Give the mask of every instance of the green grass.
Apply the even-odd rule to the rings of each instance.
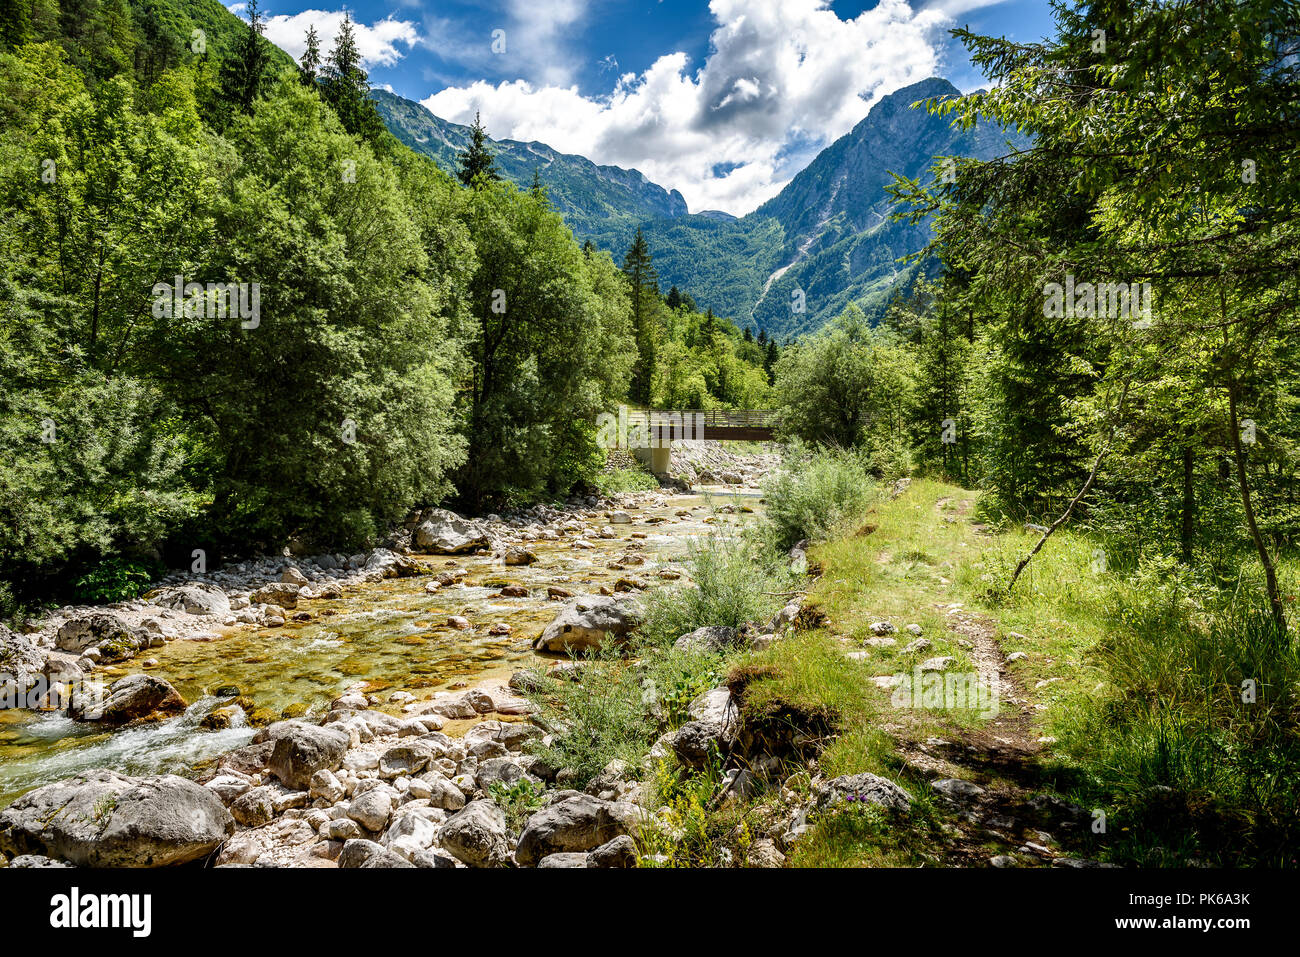
[[[811,831],[791,850],[790,866],[920,866],[979,863],[1006,851],[932,801],[927,777],[904,762],[898,745],[981,732],[988,718],[972,710],[901,707],[872,678],[909,672],[925,657],[951,655],[958,671],[974,670],[971,654],[953,625],[964,618],[992,631],[1003,653],[1025,652],[1025,659],[1008,664],[1033,717],[1019,733],[1043,744],[1024,783],[998,767],[956,772],[1024,796],[1046,789],[1107,815],[1106,833],[1080,837],[1088,856],[1139,866],[1295,865],[1300,827],[1300,651],[1273,629],[1248,553],[1241,580],[1228,590],[1210,574],[1156,558],[1137,566],[1108,558],[1125,552],[1082,528],[1059,531],[1036,557],[1009,596],[1004,588],[1016,563],[1038,539],[1018,526],[1002,527],[981,514],[978,493],[920,478],[897,500],[876,496],[838,519],[839,535],[809,551],[810,564],[821,572],[809,588],[798,631],[763,650],[701,656],[672,649],[675,637],[698,626],[764,620],[791,586],[767,537],[742,530],[721,530],[690,555],[693,585],[648,594],[649,622],[628,657],[601,656],[581,684],[551,688],[541,696],[559,727],[550,757],[585,782],[616,756],[637,765],[658,735],[686,720],[685,707],[698,693],[725,681],[739,697],[745,732],[787,763],[765,791],[721,809],[711,806],[722,767],[687,773],[670,759],[648,769],[668,829],[646,838],[659,864],[712,866],[743,861],[748,845],[783,814],[778,784],[808,794],[808,761],[825,778],[870,771],[896,781],[917,798],[907,816],[847,806],[813,817]],[[893,646],[870,645],[872,623],[885,620],[900,628]],[[1295,593],[1300,565],[1286,554],[1279,568],[1288,595]],[[930,648],[905,654],[910,623],[920,624]],[[1253,679],[1257,699],[1242,701],[1245,680]]]
[[[980,518],[976,493],[919,479],[901,499],[877,505],[867,519],[868,534],[845,536],[812,552],[824,573],[809,595],[827,616],[825,633],[849,645],[866,637],[872,620],[917,621],[935,646],[925,654],[952,654],[967,668],[964,651],[943,635],[949,605],[992,621],[1004,653],[1025,652],[1028,657],[1009,666],[1038,712],[1037,731],[1050,743],[1039,758],[1047,779],[1057,779],[1066,797],[1108,813],[1108,836],[1099,842],[1101,855],[1122,863],[1152,866],[1294,864],[1299,830],[1293,809],[1300,804],[1300,737],[1297,733],[1300,656],[1295,643],[1279,639],[1266,614],[1259,582],[1249,574],[1229,593],[1212,585],[1209,576],[1164,560],[1139,567],[1115,567],[1107,556],[1122,553],[1112,544],[1079,530],[1059,531],[1033,561],[1009,597],[1004,588],[1016,563],[1038,539],[1019,528],[976,530],[967,519]],[[829,704],[848,717],[846,732],[822,758],[826,775],[889,768],[888,744],[871,738],[870,706],[853,704],[853,680],[830,663],[816,665],[825,637],[804,635],[780,653],[787,659],[771,691]],[[948,726],[978,727],[979,716],[944,711],[923,716],[905,732],[916,738]],[[874,649],[862,668],[870,674],[887,674],[912,664],[895,649]],[[832,842],[857,846],[876,831],[855,825]],[[1280,570],[1289,593],[1295,593],[1296,560],[1287,555]],[[889,720],[884,692],[868,687],[859,691]],[[1259,698],[1253,705],[1241,700],[1242,682],[1254,678]]]

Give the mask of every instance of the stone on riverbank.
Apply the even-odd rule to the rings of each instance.
[[[441,509],[430,509],[423,515],[424,521],[416,528],[413,538],[414,547],[423,553],[448,555],[464,553],[488,545],[488,537],[478,525],[452,512]]]
[[[568,603],[533,643],[534,650],[556,652],[595,650],[610,636],[617,640],[625,637],[640,624],[641,615],[640,606],[630,599],[601,596],[583,596]]]
[[[270,772],[289,788],[305,791],[310,788],[313,775],[320,770],[336,771],[341,765],[351,739],[347,732],[331,727],[321,727],[294,722],[283,722],[274,727],[278,733],[268,765]]]
[[[914,800],[909,792],[885,778],[868,772],[834,778],[815,788],[818,808],[822,809],[840,801],[852,801],[865,804],[875,804],[894,810],[906,811]]]
[[[673,646],[679,650],[717,652],[722,652],[736,645],[739,639],[737,630],[727,626],[706,626],[679,637]]]
[[[212,854],[234,831],[236,823],[213,791],[174,775],[134,778],[101,768],[44,786],[20,797],[0,814],[0,850],[11,855],[38,853],[90,867],[158,867],[189,862]]]
[[[76,653],[93,646],[126,645],[136,649],[139,643],[135,632],[121,616],[107,612],[84,615],[65,622],[59,629],[55,638],[55,645],[59,650]]]
[[[223,619],[231,613],[231,605],[228,597],[222,589],[214,585],[203,583],[163,588],[150,597],[151,604],[180,611],[193,615],[218,617]]]
[[[638,809],[630,803],[605,801],[576,791],[560,792],[552,799],[553,803],[530,817],[520,838],[515,856],[518,863],[526,866],[536,864],[543,858],[555,853],[588,851],[601,846],[620,836],[630,834],[635,828]]]
[[[250,599],[253,603],[271,605],[286,609],[296,609],[300,590],[300,586],[289,583],[279,582],[274,582],[265,585],[253,592]]]
[[[16,677],[41,673],[45,668],[47,657],[28,636],[11,631],[0,623],[0,674]]]
[[[188,705],[174,687],[164,679],[142,673],[125,676],[111,685],[106,696],[100,697],[87,689],[74,694],[70,709],[73,718],[84,721],[96,721],[117,725],[139,720],[154,720],[185,711]]]
[[[504,811],[490,800],[475,800],[444,823],[440,838],[442,847],[463,863],[473,867],[487,867],[504,864],[509,861],[510,853]]]

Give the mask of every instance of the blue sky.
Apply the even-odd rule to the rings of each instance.
[[[683,193],[693,211],[712,208],[743,215],[780,190],[821,149],[851,129],[880,97],[930,75],[944,76],[966,91],[984,83],[947,31],[956,24],[1022,41],[1038,40],[1052,31],[1048,0],[420,0],[363,0],[349,4],[372,83],[422,103],[443,118],[466,123],[479,109],[493,137],[534,140],[605,163],[639,169],[655,182]],[[268,38],[298,56],[307,25],[315,24],[328,50],[344,7],[306,0],[265,0]]]

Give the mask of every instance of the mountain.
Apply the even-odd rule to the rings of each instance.
[[[912,104],[928,99],[960,96],[958,89],[942,78],[930,78],[884,96],[855,128],[826,148],[773,199],[739,219],[717,210],[690,213],[681,195],[650,182],[639,171],[598,165],[581,156],[560,153],[543,144],[495,140],[498,166],[508,180],[527,188],[536,170],[554,202],[578,237],[590,240],[621,258],[638,226],[645,229],[663,288],[673,285],[690,292],[700,306],[781,338],[815,331],[853,302],[873,317],[882,314],[893,290],[912,281],[917,269],[896,261],[924,247],[931,237],[930,227],[891,221],[892,204],[885,190],[895,172],[910,177],[922,176],[937,156],[964,155],[986,160],[1025,140],[987,125],[960,131]],[[376,106],[392,132],[405,143],[451,171],[469,138],[469,128],[442,120],[417,103],[383,91],[375,91]]]
[[[542,143],[493,140],[497,166],[504,178],[525,189],[531,184],[535,170],[550,193],[551,201],[577,235],[621,254],[627,246],[616,247],[643,222],[687,216],[687,205],[680,193],[663,189],[638,171],[614,166],[601,166],[580,155],[563,154]],[[434,159],[446,171],[456,170],[458,154],[468,146],[471,128],[443,120],[418,103],[382,90],[373,90],[376,108],[391,132],[407,146]]]
[[[985,160],[1008,150],[1007,141],[1023,146],[1023,138],[983,124],[969,130],[953,130],[948,121],[911,105],[920,101],[961,96],[947,80],[932,77],[883,97],[854,129],[825,149],[774,198],[749,215],[755,218],[771,218],[780,224],[784,240],[773,270],[750,310],[754,324],[782,335],[816,328],[854,301],[870,314],[881,313],[895,284],[910,280],[915,268],[905,268],[896,260],[922,248],[932,236],[928,225],[910,225],[889,219],[895,210],[886,189],[895,173],[913,178],[924,176],[937,156],[970,156]],[[804,314],[792,312],[792,294],[801,289],[808,306]]]

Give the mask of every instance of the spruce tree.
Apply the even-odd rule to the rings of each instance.
[[[306,49],[300,61],[301,76],[304,84],[314,87],[320,74],[321,60],[318,35],[313,24],[306,33]]]
[[[256,0],[250,0],[248,7],[249,22],[248,29],[237,42],[231,54],[222,65],[220,78],[223,99],[237,113],[252,114],[254,103],[261,94],[266,84],[266,73],[269,62],[269,53],[262,35],[264,24]]]
[[[622,270],[628,281],[634,332],[638,355],[629,388],[629,399],[635,403],[648,406],[651,400],[652,388],[656,357],[656,341],[657,311],[660,299],[657,275],[652,264],[652,256],[642,230],[638,227],[633,243],[626,255]]]
[[[501,177],[495,166],[494,157],[487,134],[481,122],[481,115],[477,113],[470,132],[471,139],[467,149],[458,155],[459,166],[458,177],[465,186],[472,186],[477,178],[481,176],[490,181],[499,181]]]
[[[322,92],[347,132],[374,145],[385,135],[386,129],[371,100],[367,73],[363,70],[350,15],[345,12],[345,18],[323,70]]]

